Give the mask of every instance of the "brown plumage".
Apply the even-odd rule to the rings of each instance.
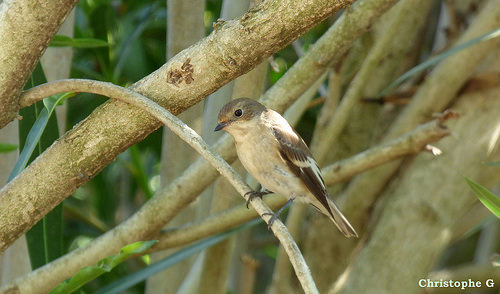
[[[358,235],[334,203],[328,198],[328,194],[318,166],[307,146],[303,140],[281,115],[276,112],[249,98],[240,98],[230,102],[221,109],[218,118],[219,123],[215,130],[223,129],[232,135],[236,143],[236,147],[240,160],[250,174],[259,181],[263,187],[287,197],[311,204],[319,211],[328,216],[345,236],[352,237]]]

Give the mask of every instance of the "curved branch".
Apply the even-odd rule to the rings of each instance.
[[[352,0],[330,0],[326,1],[310,0],[269,0],[249,11],[240,18],[219,24],[212,34],[181,52],[171,59],[159,69],[133,85],[131,89],[159,103],[174,114],[178,114],[203,99],[209,94],[229,81],[246,72],[273,53],[279,50],[319,22],[354,1]],[[78,187],[85,183],[130,146],[141,140],[161,125],[159,121],[147,113],[118,101],[110,101],[100,106],[87,118],[58,140],[19,175],[0,191],[0,252],[3,250],[44,215],[69,195]],[[234,148],[228,140],[223,140],[218,145],[225,149],[229,157],[235,157]],[[208,165],[195,163],[199,168],[192,171],[203,173],[199,167],[204,166],[204,174],[217,175]],[[22,214],[14,213],[13,207],[25,207]]]
[[[248,186],[227,162],[210,147],[203,140],[199,135],[180,120],[155,102],[136,92],[105,82],[78,79],[70,80],[62,80],[38,86],[25,92],[22,96],[25,103],[33,103],[48,96],[63,92],[88,92],[113,98],[137,107],[153,116],[160,121],[187,143],[209,162],[220,174],[224,176],[241,195],[247,200],[247,193],[253,190]],[[287,252],[298,278],[301,283],[305,293],[318,293],[316,287],[306,263],[298,247],[292,238],[285,226],[281,221],[274,221],[270,227],[273,232]],[[268,225],[271,216],[265,218],[264,215],[272,215],[272,211],[267,206],[260,198],[253,198],[250,203]]]
[[[394,140],[388,142],[379,146],[376,146],[354,156],[330,165],[322,169],[322,173],[326,184],[330,186],[336,183],[344,181],[355,175],[374,167],[407,155],[415,154],[423,150],[426,144],[436,141],[450,134],[449,130],[441,124],[442,120],[435,120],[419,126],[412,131]],[[248,209],[242,204],[199,221],[194,222],[183,227],[162,232],[157,238],[160,241],[151,249],[154,251],[184,245],[238,226],[256,217],[256,213]],[[287,201],[282,197],[267,196],[266,203],[273,209],[281,207]]]

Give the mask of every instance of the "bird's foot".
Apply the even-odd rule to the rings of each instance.
[[[290,198],[279,210],[274,213],[266,213],[262,214],[262,216],[266,215],[270,215],[271,216],[268,221],[268,229],[271,230],[271,228],[274,222],[278,219],[280,219],[280,216],[283,211],[289,206],[293,203],[294,198]]]
[[[269,215],[271,216],[268,221],[268,230],[271,230],[271,228],[274,222],[278,219],[280,219],[280,217],[281,213],[279,209],[277,212],[273,213],[266,213],[262,214],[262,216]]]
[[[274,193],[271,191],[267,190],[263,190],[261,191],[252,191],[245,193],[244,197],[248,196],[248,200],[247,198],[246,204],[247,210],[249,207],[249,203],[256,197],[258,197],[262,199],[262,196],[267,194]]]

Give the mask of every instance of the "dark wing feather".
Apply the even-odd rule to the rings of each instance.
[[[278,126],[274,125],[273,128],[273,133],[279,144],[279,151],[280,155],[294,174],[299,177],[308,189],[317,199],[320,203],[326,207],[330,214],[333,214],[327,200],[327,193],[325,184],[321,176],[319,167],[313,158],[307,146],[301,137],[297,134],[282,129]]]

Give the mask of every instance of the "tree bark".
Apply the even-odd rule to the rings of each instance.
[[[205,10],[205,0],[192,1],[176,0],[167,0],[167,58],[169,59],[205,36],[205,30],[203,18]],[[162,187],[166,186],[182,173],[197,157],[197,153],[169,129],[164,126],[163,130],[160,183]],[[178,263],[146,280],[146,294],[162,293],[167,294],[176,293],[194,260],[195,256]],[[199,103],[179,114],[179,118],[192,128],[199,133],[202,128],[203,103]],[[169,224],[170,227],[177,226],[195,220],[196,207],[190,205],[179,213]],[[180,249],[175,249],[151,254],[151,261],[156,262]]]
[[[0,129],[15,118],[20,107],[18,101],[21,90],[50,42],[67,16],[76,4],[78,0],[42,0],[38,1],[24,0],[18,1],[8,0],[0,3],[0,68],[2,72],[0,76]]]
[[[132,89],[156,101],[173,113],[178,114],[199,101],[227,82],[248,71],[270,55],[284,47],[319,22],[355,0],[306,1],[286,0],[284,1],[267,1],[246,13],[241,18],[216,25],[216,29],[211,35],[180,53],[159,69],[133,85]],[[151,132],[160,126],[159,122],[144,112],[119,101],[110,101],[97,109],[86,119],[57,141],[18,176],[0,191],[0,251],[2,251],[43,216],[77,188],[94,176],[120,153],[133,144],[141,140]]]
[[[449,126],[453,135],[435,144],[445,153],[437,158],[427,154],[420,154],[400,176],[400,181],[395,188],[385,191],[385,206],[373,232],[366,240],[363,248],[356,256],[344,278],[329,293],[387,293],[396,291],[402,293],[421,293],[423,289],[418,286],[418,280],[427,277],[435,259],[448,243],[452,236],[451,229],[457,220],[477,199],[467,185],[463,176],[472,178],[487,186],[497,183],[500,178],[500,170],[484,165],[485,162],[499,160],[499,142],[494,126],[500,125],[500,100],[495,98],[500,95],[500,87],[463,96],[452,108],[464,115],[455,121],[450,121]],[[405,270],[401,270],[403,262]],[[398,273],[396,279],[394,273]]]

